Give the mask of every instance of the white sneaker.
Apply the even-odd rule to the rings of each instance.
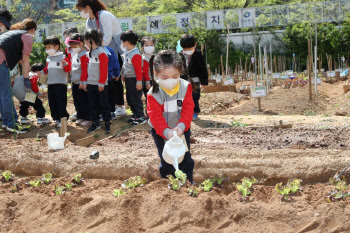
[[[72,121],[74,121],[78,120],[77,115],[77,113],[73,113],[70,117],[69,119]]]
[[[21,120],[21,124],[27,124],[31,123],[31,120],[30,119],[26,117],[22,117]]]
[[[61,128],[61,124],[60,122],[57,126],[57,128]]]
[[[43,124],[49,124],[51,122],[50,119],[46,118],[38,118],[37,123],[38,125]]]
[[[58,120],[55,121],[55,126],[58,126],[60,123],[60,121]]]
[[[90,121],[85,121],[81,123],[81,126],[89,126],[93,123]]]
[[[117,107],[116,108],[115,114],[118,116],[126,115],[126,113],[125,108]]]
[[[78,125],[84,122],[84,120],[83,119],[79,119],[75,122],[76,124],[77,125]]]
[[[7,126],[2,124],[2,128],[5,129],[7,128]]]

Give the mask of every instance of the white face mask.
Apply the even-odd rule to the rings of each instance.
[[[155,47],[153,46],[147,46],[149,47],[145,47],[143,48],[145,53],[148,54],[153,54],[154,50],[155,52]]]
[[[191,50],[193,51],[183,51],[184,54],[191,56],[195,51],[196,50]]]
[[[77,54],[81,52],[81,49],[79,48],[72,48],[72,52],[73,54]]]
[[[85,44],[84,45],[84,46],[89,52],[90,48]]]
[[[5,32],[6,28],[6,26],[5,25],[1,25],[0,28],[0,32]]]
[[[168,79],[158,79],[157,83],[163,88],[168,90],[172,90],[176,87],[180,80],[180,78],[170,78]]]
[[[48,49],[50,50],[46,50],[46,53],[49,55],[47,56],[51,56],[55,55],[56,51],[53,49]]]
[[[121,46],[120,46],[122,50],[122,51],[126,51],[127,49],[127,47],[125,45],[124,47],[122,43]]]
[[[85,10],[81,10],[83,11],[80,11],[80,16],[86,19],[89,17],[89,12],[87,13],[85,13]]]

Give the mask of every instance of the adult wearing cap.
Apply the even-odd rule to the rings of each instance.
[[[121,25],[116,17],[112,13],[108,11],[105,5],[99,0],[77,0],[76,6],[80,12],[80,14],[82,17],[87,19],[86,24],[86,29],[96,29],[100,31],[103,35],[103,39],[102,44],[112,49],[117,56],[119,61],[120,67],[122,67],[123,63],[121,57],[124,52],[121,46],[121,42],[120,37],[123,31],[122,30]],[[117,106],[116,111],[116,115],[125,115],[125,110],[122,106],[124,105],[124,95],[123,86],[120,78],[116,77],[115,82],[113,82],[115,93],[115,102]]]
[[[22,22],[11,26],[9,17],[6,17],[7,13],[1,14],[1,13],[6,11],[0,11],[0,20],[6,28],[10,29],[10,31],[0,35],[0,109],[3,120],[2,125],[7,128],[8,131],[19,133],[25,133],[29,130],[21,127],[20,128],[17,122],[18,118],[14,105],[12,97],[12,90],[11,83],[10,72],[19,62],[21,65],[24,78],[24,85],[27,90],[31,90],[31,83],[29,79],[30,64],[29,57],[31,53],[35,31],[37,27],[36,23],[30,19],[26,19]]]

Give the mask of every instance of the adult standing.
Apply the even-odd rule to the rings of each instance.
[[[119,62],[121,68],[123,63],[121,57],[124,52],[121,46],[121,42],[120,37],[122,33],[122,29],[120,24],[118,20],[112,13],[108,11],[105,5],[99,0],[77,0],[76,6],[79,10],[82,17],[87,19],[86,24],[86,29],[90,28],[99,30],[103,34],[103,39],[102,44],[111,48],[115,53],[118,57]],[[116,115],[125,115],[125,109],[123,108],[124,102],[124,92],[122,83],[120,77],[116,77],[115,82],[113,82],[116,97],[115,102],[117,106],[116,109]]]
[[[24,78],[24,85],[27,90],[31,90],[31,83],[29,78],[30,66],[30,62],[29,58],[31,53],[33,42],[33,37],[37,28],[36,22],[31,19],[26,19],[22,22],[11,26],[10,31],[5,33],[0,36],[0,109],[3,120],[2,124],[6,127],[8,131],[19,133],[25,133],[29,130],[18,126],[17,122],[18,118],[12,97],[12,90],[11,83],[10,72],[19,62],[21,65]],[[0,19],[3,23],[5,19],[0,17]],[[10,26],[5,24],[6,28]]]

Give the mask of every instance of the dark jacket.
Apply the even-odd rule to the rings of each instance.
[[[21,59],[22,61],[23,54],[22,49],[23,51],[23,43],[21,38],[23,34],[27,33],[28,32],[24,30],[15,30],[4,33],[0,37],[0,47],[5,51],[7,63],[11,71],[17,64]]]
[[[208,74],[207,69],[204,58],[200,50],[196,49],[191,58],[190,65],[189,63],[188,70],[188,75],[191,77],[198,77],[200,81],[201,85],[208,85]],[[187,78],[186,76],[182,76],[183,79],[187,80]]]

